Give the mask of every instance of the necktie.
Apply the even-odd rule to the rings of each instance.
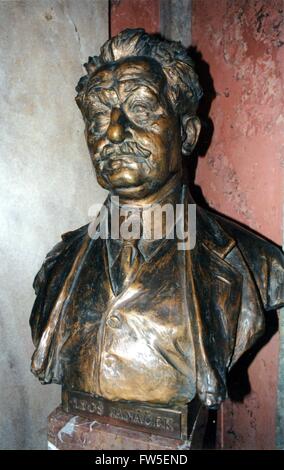
[[[110,270],[110,275],[113,288],[115,295],[120,294],[124,288],[128,286],[129,284],[134,278],[139,266],[139,254],[137,246],[137,240],[136,239],[132,240],[124,240],[123,245],[119,254],[112,266]]]

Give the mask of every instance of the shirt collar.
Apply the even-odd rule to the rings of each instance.
[[[176,174],[160,191],[159,197],[155,201],[154,203],[143,208],[138,205],[129,207],[140,211],[140,216],[142,210],[148,210],[158,204],[162,206],[170,203],[174,204],[181,203],[182,185]],[[162,238],[153,240],[141,237],[137,242],[137,247],[143,258],[146,262],[150,262],[154,255],[159,252],[162,247],[167,243],[171,243],[172,239],[167,238],[165,233]],[[119,255],[125,241],[122,239],[117,239],[107,238],[106,243],[109,265],[112,267]],[[109,212],[110,210],[110,196],[106,202]]]

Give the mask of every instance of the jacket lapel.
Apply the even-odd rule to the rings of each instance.
[[[222,226],[218,219],[213,214],[198,207],[197,212],[197,239],[196,250],[192,250],[192,262],[197,274],[193,273],[193,281],[201,299],[202,306],[206,311],[210,306],[210,311],[214,312],[214,317],[219,319],[220,329],[223,333],[223,338],[217,335],[219,343],[223,345],[224,357],[226,367],[230,369],[244,352],[251,347],[263,332],[264,328],[264,317],[262,305],[255,280],[249,266],[238,245],[238,240],[234,239]],[[204,296],[204,289],[207,290],[206,298]],[[203,278],[208,285],[202,282]],[[198,268],[201,262],[201,270]],[[189,194],[189,201],[192,202]],[[210,294],[208,291],[210,285]]]

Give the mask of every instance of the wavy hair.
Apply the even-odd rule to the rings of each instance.
[[[103,65],[131,57],[142,57],[154,59],[159,63],[166,77],[167,83],[167,93],[174,110],[182,117],[196,114],[199,101],[203,94],[195,71],[193,62],[186,48],[179,42],[171,41],[164,39],[157,35],[151,35],[147,33],[142,29],[125,29],[116,36],[107,41],[101,48],[100,55],[98,56],[89,57],[88,63],[83,64],[87,71],[87,75],[81,77],[76,88],[77,93],[76,102],[84,115],[84,100],[87,90],[89,81],[92,75]]]

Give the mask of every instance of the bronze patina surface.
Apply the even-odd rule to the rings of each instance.
[[[197,398],[207,407],[217,408],[227,395],[226,377],[229,370],[244,352],[251,347],[264,331],[264,311],[276,309],[284,304],[284,256],[278,247],[229,220],[197,206],[196,211],[196,244],[192,250],[178,250],[177,237],[169,240],[163,233],[159,240],[130,240],[90,237],[87,225],[66,234],[48,255],[34,282],[36,297],[30,321],[35,350],[32,360],[32,371],[43,383],[61,383],[69,393],[88,393],[87,403],[95,396],[110,402],[133,403],[171,409],[184,406]],[[100,56],[90,58],[86,68],[88,73],[78,83],[76,100],[85,121],[87,143],[100,185],[140,214],[158,204],[183,204],[185,220],[188,220],[188,205],[194,202],[182,180],[182,156],[190,155],[198,139],[200,122],[196,114],[199,100],[202,94],[189,53],[179,44],[146,34],[143,30],[127,30],[103,44]],[[109,196],[104,205],[108,214],[112,211]]]

